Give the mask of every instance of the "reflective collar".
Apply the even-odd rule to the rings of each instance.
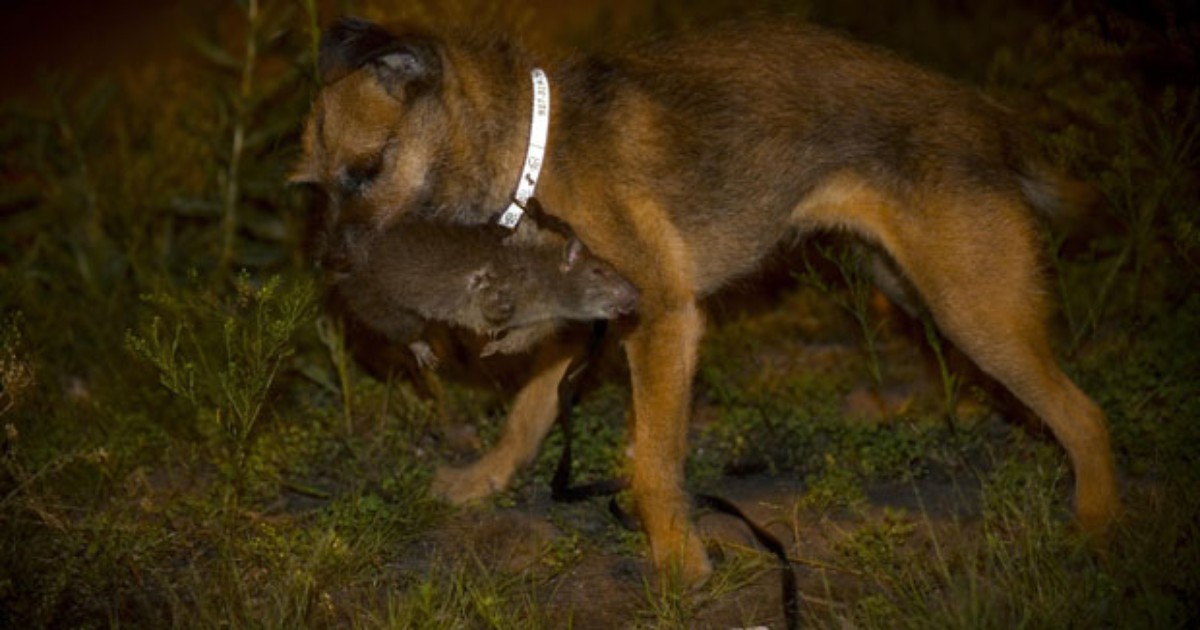
[[[548,133],[550,113],[550,86],[545,72],[539,68],[534,68],[531,72],[533,88],[533,99],[529,142],[523,168],[512,202],[499,218],[498,223],[509,229],[515,229],[525,213],[525,205],[534,194],[540,172],[544,159]]]

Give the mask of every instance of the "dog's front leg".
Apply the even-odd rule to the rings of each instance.
[[[506,422],[499,442],[474,463],[462,468],[443,466],[438,469],[433,484],[433,492],[457,505],[480,499],[505,489],[517,471],[535,457],[539,446],[556,419],[558,410],[557,389],[572,359],[574,347],[568,344],[548,343],[539,349],[535,359],[533,377],[516,396]]]
[[[692,381],[696,365],[698,346],[703,330],[703,317],[693,300],[656,314],[643,313],[641,321],[627,339],[626,350],[631,373],[633,404],[633,449],[631,465],[631,483],[635,501],[650,543],[653,563],[660,577],[678,577],[688,584],[699,584],[710,574],[711,567],[701,541],[691,525],[688,499],[683,488]]]

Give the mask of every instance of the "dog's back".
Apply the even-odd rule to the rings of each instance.
[[[1057,183],[1041,163],[1034,143],[1006,110],[973,89],[911,64],[891,54],[810,25],[751,21],[661,40],[612,59],[589,61],[565,72],[559,88],[569,100],[590,92],[586,119],[563,121],[591,131],[556,136],[555,150],[610,180],[650,191],[694,252],[698,290],[704,294],[758,267],[761,260],[788,233],[779,226],[827,229],[853,228],[853,217],[802,216],[796,212],[812,193],[836,177],[876,191],[900,212],[915,214],[923,196],[933,190],[952,196],[960,192],[1020,197],[1047,211],[1057,204]]]

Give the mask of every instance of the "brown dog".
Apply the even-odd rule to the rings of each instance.
[[[1045,420],[1068,453],[1075,471],[1077,517],[1088,532],[1104,532],[1119,510],[1112,456],[1102,411],[1057,367],[1046,336],[1047,297],[1040,277],[1037,214],[1055,210],[1060,186],[1006,111],[972,90],[811,25],[735,24],[654,43],[613,59],[531,60],[506,42],[431,37],[348,19],[326,32],[320,60],[324,82],[307,123],[296,179],[326,187],[334,205],[333,250],[351,250],[416,209],[427,208],[447,222],[483,223],[508,204],[521,171],[530,129],[530,68],[545,67],[553,93],[548,148],[537,194],[596,253],[642,290],[638,323],[625,339],[633,394],[631,483],[658,570],[677,563],[685,580],[700,580],[709,572],[708,559],[690,524],[683,475],[691,386],[704,322],[696,300],[755,268],[783,241],[807,230],[830,229],[853,233],[884,251],[949,339]],[[516,469],[531,458],[556,415],[555,386],[569,363],[567,349],[545,349],[538,374],[517,396],[501,443],[472,467],[440,472],[434,488],[455,502],[475,499],[505,486]]]

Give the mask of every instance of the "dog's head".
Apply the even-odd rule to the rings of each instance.
[[[302,133],[303,153],[289,181],[314,186],[325,193],[329,203],[318,230],[316,256],[329,269],[344,270],[354,266],[372,238],[416,207],[424,206],[435,184],[430,171],[445,152],[447,122],[442,93],[445,64],[441,42],[429,35],[412,32],[396,35],[371,22],[346,18],[325,31],[319,52],[320,87]]]

